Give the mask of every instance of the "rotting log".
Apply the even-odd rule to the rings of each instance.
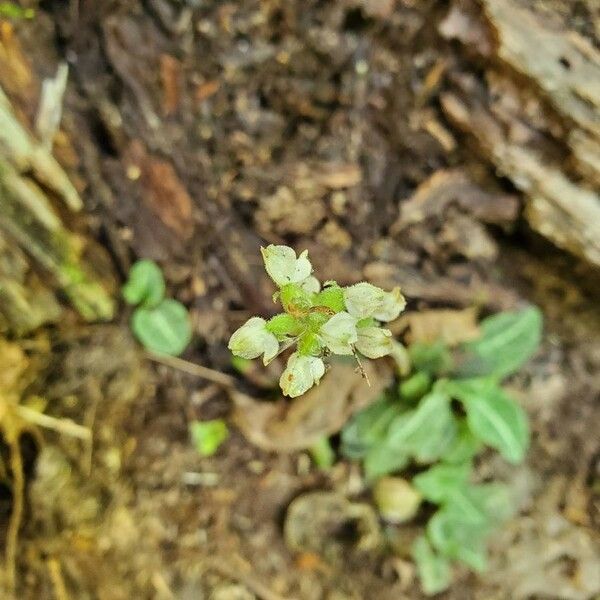
[[[439,28],[445,38],[461,41],[464,49],[464,60],[459,60],[449,79],[449,87],[441,96],[441,105],[448,119],[473,140],[482,155],[526,196],[525,216],[532,228],[556,244],[596,266],[600,266],[600,70],[600,52],[578,33],[558,28],[541,15],[511,0],[456,0]],[[484,77],[474,77],[474,63],[484,69]]]
[[[85,244],[83,239],[65,227],[53,203],[60,200],[72,211],[78,211],[82,205],[79,195],[62,168],[43,144],[37,141],[16,116],[8,98],[0,87],[0,328],[20,334],[25,333],[44,323],[56,320],[60,309],[51,291],[54,287],[61,290],[86,320],[111,319],[114,311],[114,303],[99,278],[82,258]],[[51,276],[51,283],[42,284],[40,277],[29,276],[30,269],[22,262],[26,254],[32,260],[36,269]],[[33,294],[29,286],[33,282],[38,282],[38,293]]]
[[[0,333],[11,332],[19,336],[24,335],[46,323],[56,322],[61,315],[61,308],[55,296],[31,268],[26,255],[8,238],[0,230]]]

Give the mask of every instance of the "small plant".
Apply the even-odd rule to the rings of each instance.
[[[131,326],[133,333],[146,349],[156,353],[176,356],[182,353],[190,341],[192,332],[189,316],[187,310],[183,304],[171,298],[165,298],[165,282],[162,272],[156,263],[150,260],[141,260],[132,265],[127,283],[122,287],[122,295],[127,303],[136,306],[133,312],[131,320]]]
[[[27,19],[33,19],[35,16],[35,10],[30,8],[24,8],[18,5],[13,2],[0,2],[0,18]]]
[[[334,281],[328,281],[322,286],[312,274],[312,267],[306,250],[297,257],[294,249],[280,245],[271,245],[261,250],[267,273],[279,288],[272,298],[280,302],[284,311],[268,320],[258,317],[252,317],[230,337],[229,348],[235,356],[245,359],[254,359],[262,355],[265,365],[286,349],[295,346],[295,350],[289,357],[286,368],[280,378],[280,386],[284,394],[291,397],[299,397],[320,381],[325,372],[324,358],[329,354],[354,355],[360,367],[359,353],[368,358],[380,358],[395,351],[391,331],[381,328],[380,323],[394,320],[405,307],[405,301],[398,288],[388,292],[365,282],[342,288]]]
[[[529,427],[525,412],[500,385],[503,378],[516,372],[536,351],[541,339],[542,318],[539,309],[531,308],[518,312],[505,312],[481,321],[481,338],[463,345],[453,352],[443,344],[414,344],[409,349],[413,373],[394,390],[356,415],[342,431],[342,451],[348,458],[361,460],[368,479],[372,480],[403,469],[409,465],[433,465],[412,478],[413,488],[427,501],[439,507],[426,526],[426,533],[417,539],[411,550],[426,594],[435,594],[447,588],[451,581],[451,560],[460,561],[478,572],[486,568],[486,540],[492,529],[512,514],[513,506],[508,488],[500,483],[472,484],[473,459],[487,446],[496,450],[509,462],[515,464],[522,461],[529,445]]]
[[[190,436],[193,444],[200,455],[205,457],[212,456],[229,436],[229,432],[226,423],[220,419],[201,421],[196,420],[191,422],[189,426]]]

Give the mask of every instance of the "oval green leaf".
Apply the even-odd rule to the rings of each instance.
[[[463,521],[454,512],[442,507],[429,521],[427,527],[427,534],[434,548],[444,556],[458,560],[466,564],[474,570],[480,572],[486,570],[487,556],[485,544],[485,537],[487,530],[476,524]]]
[[[460,465],[448,465],[442,464],[434,466],[413,478],[412,483],[421,494],[428,500],[435,503],[441,503],[450,499],[457,490],[465,487],[468,482],[471,472],[471,463],[467,463]]]
[[[123,286],[122,291],[123,297],[128,304],[134,305],[143,304],[144,307],[151,308],[157,305],[163,300],[165,292],[165,281],[160,267],[153,260],[139,260],[130,269],[127,283]]]
[[[364,457],[370,449],[383,443],[390,424],[402,411],[399,404],[384,397],[357,413],[344,427],[341,434],[341,452],[346,458],[355,459]]]
[[[471,432],[465,418],[458,420],[458,425],[457,434],[454,441],[448,450],[442,455],[442,460],[447,463],[456,464],[461,464],[469,461],[477,455],[483,446],[480,440]]]
[[[211,456],[217,451],[220,446],[229,436],[229,432],[226,423],[219,418],[214,420],[200,421],[192,421],[189,426],[190,436],[195,447],[199,454],[203,456]]]
[[[452,575],[449,561],[444,557],[436,553],[425,536],[420,536],[414,542],[411,549],[411,553],[417,567],[423,590],[426,595],[435,595],[447,589],[451,583]]]
[[[507,461],[516,464],[522,461],[529,445],[529,427],[527,415],[521,407],[490,379],[469,379],[446,382],[444,389],[457,398],[464,404],[467,414],[468,425],[473,434],[483,442],[498,450]]]
[[[456,433],[456,420],[452,413],[450,406],[450,398],[444,393],[434,390],[422,398],[417,408],[391,423],[388,434],[389,445],[414,456],[417,461],[423,463],[432,462],[440,458],[453,443]]]
[[[188,312],[184,305],[174,299],[165,299],[157,306],[153,308],[138,308],[133,312],[131,325],[134,334],[146,349],[157,353],[176,356],[182,353],[190,341],[192,334]]]
[[[457,371],[458,375],[465,377],[473,376],[492,375],[502,378],[515,372],[534,355],[538,348],[541,340],[543,320],[541,311],[536,307],[531,307],[518,312],[503,312],[485,319],[480,323],[482,335],[478,340],[462,345],[467,357]]]

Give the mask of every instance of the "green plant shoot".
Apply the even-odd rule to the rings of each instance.
[[[522,462],[528,449],[530,436],[527,416],[521,405],[501,387],[501,380],[519,369],[538,349],[542,331],[542,318],[539,309],[533,307],[520,311],[494,315],[482,321],[480,338],[453,350],[438,342],[431,344],[414,344],[407,349],[412,366],[409,376],[382,399],[357,413],[342,430],[341,451],[348,458],[362,460],[366,478],[371,481],[403,469],[411,463],[417,468],[428,467],[412,478],[412,486],[425,500],[439,507],[427,524],[425,534],[419,537],[411,547],[425,594],[432,595],[447,589],[452,580],[451,561],[460,561],[477,572],[486,569],[486,539],[496,526],[512,514],[514,505],[507,487],[499,483],[473,484],[473,460],[486,446],[498,451],[505,460],[514,464]]]
[[[229,432],[226,423],[220,419],[203,421],[192,421],[189,425],[190,436],[196,449],[201,456],[210,456],[214,455],[223,442],[229,437]]]
[[[128,280],[122,289],[122,294],[127,303],[135,305],[131,320],[131,327],[135,336],[146,349],[156,353],[177,356],[183,352],[191,340],[192,332],[188,311],[182,303],[170,298],[165,298],[165,282],[162,272],[157,264],[149,260],[140,260],[133,265],[130,271]]]
[[[281,304],[284,311],[267,321],[259,316],[251,318],[230,337],[229,348],[235,356],[247,359],[262,357],[265,365],[287,348],[295,347],[280,378],[280,387],[285,395],[297,398],[319,382],[325,371],[324,360],[329,354],[363,356],[374,359],[394,353],[394,345],[391,332],[381,327],[381,323],[395,320],[406,305],[398,287],[389,292],[365,282],[343,288],[333,281],[328,281],[322,286],[312,274],[312,267],[306,250],[297,257],[294,249],[280,245],[270,245],[261,249],[266,271],[278,288],[273,298]]]

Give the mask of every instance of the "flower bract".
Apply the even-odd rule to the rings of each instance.
[[[356,319],[347,312],[340,312],[329,319],[320,329],[320,335],[328,349],[335,354],[346,355],[354,354],[352,346],[358,340],[358,336],[356,326]]]
[[[284,394],[293,398],[301,395],[310,389],[313,385],[318,384],[325,371],[325,366],[322,359],[314,356],[303,356],[295,352],[289,358],[286,368],[282,374],[280,380],[280,386]]]
[[[295,251],[291,248],[281,245],[270,245],[266,248],[261,248],[266,271],[273,281],[280,287],[292,283],[299,283],[304,281],[311,275],[312,267],[308,257],[308,253],[305,249],[297,258]]]
[[[261,357],[266,365],[283,350],[295,348],[280,379],[280,386],[284,394],[291,397],[300,396],[320,381],[325,371],[324,358],[330,354],[341,355],[355,355],[358,361],[358,352],[370,359],[391,355],[396,358],[398,342],[394,340],[390,331],[381,327],[381,323],[394,320],[405,307],[405,300],[398,287],[389,292],[364,281],[344,288],[333,281],[326,281],[323,287],[313,273],[306,249],[298,255],[292,248],[281,245],[270,245],[261,249],[266,271],[278,288],[272,299],[283,307],[283,312],[272,317],[267,321],[260,317],[252,317],[232,335],[228,347],[234,355],[246,359]]]
[[[259,317],[252,317],[231,336],[228,347],[235,356],[247,359],[253,359],[259,357],[262,353],[264,365],[269,363],[276,355],[279,350],[279,343],[275,335],[266,329],[267,324],[265,320]]]

